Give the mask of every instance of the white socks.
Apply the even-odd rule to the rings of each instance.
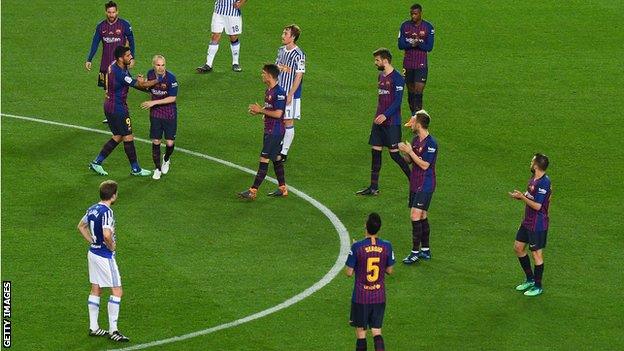
[[[286,127],[284,136],[283,141],[282,149],[281,153],[285,155],[287,155],[290,147],[294,138],[295,133],[294,126]]]
[[[90,325],[90,329],[94,331],[98,329],[99,329],[98,319],[99,311],[100,298],[99,296],[89,295],[88,300],[88,306]]]
[[[121,298],[111,295],[108,302],[108,306],[109,328],[109,332],[111,333],[118,330],[117,324],[120,306]]]
[[[239,43],[238,39],[236,42],[232,43],[231,42],[230,48],[231,46],[232,60],[232,64],[234,65],[238,65],[239,63],[240,41]]]
[[[211,67],[212,67],[214,59],[219,48],[219,44],[217,43],[213,43],[211,42],[208,47],[207,55],[206,60],[206,64]]]

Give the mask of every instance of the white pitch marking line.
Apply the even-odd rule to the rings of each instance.
[[[240,325],[266,316],[295,304],[305,299],[328,284],[339,274],[342,269],[350,247],[350,243],[349,234],[346,228],[340,220],[333,212],[320,202],[301,191],[289,186],[289,191],[300,197],[315,207],[320,211],[329,219],[339,235],[340,243],[340,252],[332,268],[317,282],[302,292],[275,306],[231,322],[226,323],[209,328],[186,334],[120,349],[114,349],[111,351],[124,351],[145,349],[150,347],[172,343],[212,333]],[[110,132],[102,130],[36,118],[0,113],[1,116],[76,129],[110,135]],[[242,171],[253,175],[257,174],[254,170],[235,164],[231,162],[193,151],[187,149],[176,147],[176,151],[207,159]],[[135,140],[147,143],[152,141],[135,137]],[[268,180],[277,184],[277,180],[267,176]]]

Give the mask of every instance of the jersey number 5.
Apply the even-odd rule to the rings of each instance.
[[[380,269],[379,265],[380,259],[379,257],[371,257],[367,259],[367,272],[369,272],[366,277],[367,277],[368,282],[372,283],[377,281],[379,277],[379,273]]]

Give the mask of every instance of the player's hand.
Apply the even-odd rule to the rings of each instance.
[[[286,100],[286,104],[289,105],[291,104],[293,99],[293,95],[292,94],[288,94]]]
[[[283,72],[287,73],[291,71],[290,67],[286,65],[282,64],[278,64],[278,67],[281,72]]]
[[[93,64],[89,61],[85,62],[85,67],[87,71],[91,71],[92,65]]]
[[[141,108],[145,109],[149,109],[154,106],[156,101],[146,101],[140,104]]]
[[[235,3],[234,1],[233,7],[237,9],[239,9],[243,6],[242,5],[240,1],[236,1]]]
[[[406,142],[400,142],[398,145],[399,150],[404,153],[409,153],[411,150],[412,152],[412,146],[410,143]]]
[[[520,191],[516,190],[515,190],[512,192],[507,193],[513,198],[519,200],[521,199],[523,195]]]
[[[145,83],[146,81],[146,80],[143,75],[139,74],[138,76],[137,74],[137,81],[141,83]]]
[[[375,124],[380,125],[387,119],[385,115],[381,114],[377,116],[374,121]]]
[[[130,60],[130,64],[128,65],[128,69],[132,69],[134,67],[136,62],[135,62],[134,58]]]
[[[249,113],[254,115],[259,114],[260,114],[262,110],[262,106],[261,106],[257,103],[253,103],[255,104],[250,104],[248,108]]]

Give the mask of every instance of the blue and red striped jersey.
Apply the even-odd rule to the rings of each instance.
[[[160,78],[160,82],[153,86],[150,90],[151,100],[160,100],[172,96],[177,96],[178,90],[178,83],[175,76],[170,71],[165,71],[165,74]],[[177,118],[177,107],[176,102],[162,105],[154,105],[150,110],[150,117],[162,119],[173,119]],[[147,80],[153,80],[158,79],[155,70],[153,69],[147,72]]]
[[[436,179],[435,166],[437,158],[438,147],[437,142],[432,135],[428,135],[425,139],[420,140],[418,136],[415,136],[412,141],[412,149],[420,158],[430,164],[426,171],[421,168],[421,167],[414,163],[412,169],[410,176],[410,192],[434,192],[436,185]]]
[[[551,195],[551,182],[549,177],[545,174],[540,179],[530,178],[525,195],[526,197],[542,205],[538,212],[527,205],[525,207],[525,215],[522,226],[531,231],[544,231],[548,230],[549,222],[549,218],[548,213]]]
[[[378,80],[378,104],[375,117],[381,114],[385,114],[386,118],[382,125],[386,126],[393,125],[401,125],[401,106],[405,81],[402,75],[394,69],[391,74],[385,75],[382,71],[379,75]]]
[[[106,97],[104,103],[104,109],[107,114],[119,114],[126,118],[129,114],[127,103],[127,99],[128,91],[130,86],[134,87],[136,85],[137,81],[132,77],[127,69],[123,69],[115,63],[113,63],[108,67],[108,71],[106,77]]]
[[[428,68],[428,60],[427,53],[432,51],[434,43],[434,28],[429,22],[422,20],[420,24],[416,25],[413,21],[409,20],[402,24],[399,32],[398,43],[399,49],[404,50],[405,54],[403,64],[404,69],[409,69]]]
[[[285,129],[283,117],[283,111],[285,110],[286,100],[286,94],[280,86],[276,84],[274,87],[266,90],[265,95],[264,109],[270,111],[282,110],[282,114],[280,118],[275,118],[264,116],[264,133],[274,135],[282,135],[285,133]]]
[[[109,65],[115,61],[114,51],[117,46],[129,46],[133,57],[135,53],[135,46],[133,33],[130,23],[123,19],[118,18],[115,22],[111,23],[105,20],[99,23],[96,27],[87,61],[91,62],[98,49],[100,41],[102,44],[102,58],[100,64],[100,72],[106,72]]]
[[[386,268],[394,265],[395,261],[393,250],[390,242],[374,237],[368,237],[353,244],[346,261],[346,266],[354,269],[355,275],[354,287],[352,297],[352,302],[362,304],[373,304],[385,302],[385,276]]]

